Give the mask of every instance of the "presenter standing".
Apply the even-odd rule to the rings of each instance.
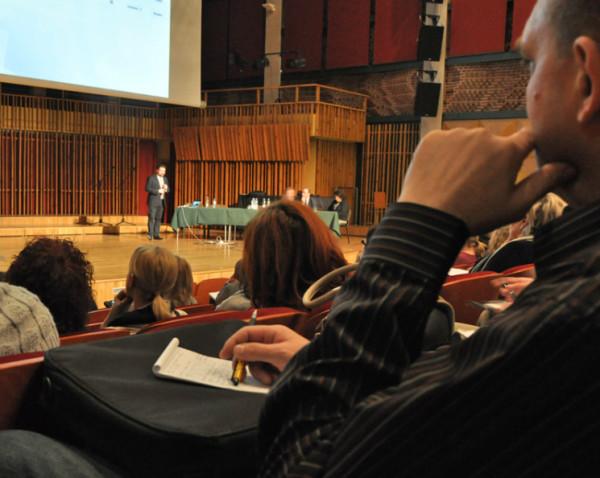
[[[163,240],[160,236],[160,228],[164,212],[165,196],[169,191],[168,180],[166,176],[166,165],[163,163],[157,165],[155,174],[147,178],[145,190],[148,194],[147,198],[148,210],[148,238],[151,240]]]

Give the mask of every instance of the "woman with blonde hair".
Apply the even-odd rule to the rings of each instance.
[[[158,246],[141,246],[136,249],[131,257],[125,290],[121,291],[115,298],[115,303],[108,317],[103,326],[131,326],[147,324],[174,316],[170,298],[178,276],[178,264],[176,256],[166,249]]]

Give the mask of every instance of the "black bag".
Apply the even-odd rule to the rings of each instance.
[[[216,356],[224,341],[244,324],[238,320],[219,323],[182,327],[158,333],[128,337],[55,349],[46,353],[44,368],[44,391],[41,406],[51,434],[99,456],[122,469],[129,476],[254,476],[257,470],[256,433],[259,413],[265,398],[263,394],[242,393],[155,378],[150,368],[173,337],[179,337],[181,346],[207,355]]]

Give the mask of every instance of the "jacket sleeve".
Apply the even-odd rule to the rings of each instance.
[[[420,354],[425,323],[448,271],[468,234],[464,222],[442,212],[414,204],[403,203],[392,206],[377,229],[366,249],[357,272],[346,284],[336,299],[322,333],[292,359],[269,395],[261,417],[259,440],[264,461],[262,476],[282,476],[293,472],[308,454],[314,453],[334,441],[345,420],[356,406],[368,396],[401,382],[402,374]]]
[[[149,176],[147,179],[145,189],[148,194],[153,195],[160,195],[158,182],[157,179],[156,181],[154,176]]]

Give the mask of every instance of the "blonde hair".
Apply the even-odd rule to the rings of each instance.
[[[192,304],[193,288],[194,285],[192,271],[189,262],[185,259],[179,256],[176,256],[178,267],[178,272],[176,282],[172,292],[171,300],[175,307],[179,307]]]
[[[541,227],[562,215],[567,203],[554,193],[549,193],[533,205],[527,214],[526,219],[531,228],[531,232],[534,233],[540,229]]]
[[[132,288],[140,292],[144,298],[152,303],[152,310],[156,320],[160,320],[171,317],[171,304],[168,298],[176,282],[178,274],[178,266],[176,256],[165,248],[157,246],[140,246],[132,254],[129,265],[129,273],[134,277]]]
[[[509,236],[510,232],[510,226],[507,225],[499,228],[493,231],[490,237],[487,250],[488,254],[491,254],[501,247],[507,240]]]
[[[468,238],[464,246],[472,249],[476,257],[479,259],[485,254],[487,249],[485,244],[479,240],[479,236],[473,236]]]

